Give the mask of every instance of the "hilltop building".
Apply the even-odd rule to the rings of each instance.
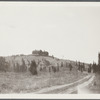
[[[36,50],[32,51],[33,56],[34,55],[45,56],[49,56],[49,53],[46,51],[39,50]]]

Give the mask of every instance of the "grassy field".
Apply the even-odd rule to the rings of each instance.
[[[6,56],[6,61],[8,61],[10,63],[9,72],[0,72],[0,93],[31,93],[44,88],[53,86],[66,84],[74,82],[86,76],[87,75],[81,72],[78,72],[77,67],[75,62],[67,60],[59,59],[50,57],[40,56],[27,55],[27,56],[7,57]],[[18,72],[14,72],[14,62],[16,65],[17,61],[20,65],[22,63],[22,59],[24,59],[25,63],[27,66],[27,71],[24,73]],[[29,67],[31,66],[27,64],[33,60],[35,60],[37,64],[37,67],[38,75],[34,76],[29,72]],[[54,73],[53,71],[49,72],[49,67],[51,67],[51,65],[56,67],[59,66],[59,71]],[[65,63],[69,64],[70,62],[73,67],[72,71],[69,71],[69,67],[65,65],[67,64]],[[44,70],[40,71],[40,68],[43,68],[46,67],[46,70]],[[61,63],[63,62],[63,67],[61,67]],[[39,61],[39,65],[38,63]],[[60,65],[57,65],[58,64]]]
[[[37,76],[30,75],[32,74],[28,71],[26,73],[22,73],[8,72],[4,73],[6,72],[0,72],[0,93],[31,93],[37,90],[39,90],[43,88],[57,85],[66,84],[73,82],[80,79],[85,76],[87,75],[85,74],[84,74],[80,72],[78,72],[74,67],[73,69],[70,73],[69,68],[63,67],[61,71],[55,73],[51,72],[52,73],[48,72],[39,72]]]

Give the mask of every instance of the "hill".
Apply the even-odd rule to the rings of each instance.
[[[6,61],[10,63],[10,68],[12,71],[14,66],[13,65],[17,63],[19,63],[21,66],[22,62],[22,58],[24,60],[27,67],[28,69],[30,66],[30,64],[32,60],[36,60],[35,61],[38,66],[38,71],[40,68],[44,68],[44,67],[48,68],[50,66],[57,66],[57,64],[60,66],[62,62],[65,66],[67,64],[65,63],[70,63],[70,61],[64,60],[59,59],[54,57],[54,58],[50,56],[42,56],[28,55],[24,55],[22,56],[13,56],[5,57]]]
[[[71,83],[80,79],[87,75],[88,74],[80,71],[78,71],[78,63],[77,65],[75,61],[66,60],[62,59],[55,58],[57,57],[48,56],[30,55],[19,55],[21,56],[16,55],[18,56],[13,56],[5,57],[6,61],[9,62],[9,71],[5,72],[1,72],[0,75],[0,93],[28,93],[36,91],[46,87],[49,87],[59,85]],[[20,66],[22,63],[22,59],[24,60],[25,64],[27,67],[27,71],[23,72],[15,72],[14,69],[15,65],[17,65],[17,62]],[[38,73],[37,75],[32,75],[29,71],[30,64],[34,59],[37,65],[37,69]],[[70,63],[72,66],[72,70],[70,70],[69,65]],[[88,66],[88,64],[85,64],[85,66]]]
[[[22,58],[24,60],[27,67],[27,71],[29,68],[32,60],[33,62],[33,59],[36,63],[38,67],[37,66],[37,70],[42,70],[40,69],[46,68],[48,71],[50,66],[56,66],[54,67],[61,66],[62,63],[64,67],[65,65],[67,67],[70,63],[73,67],[77,67],[75,68],[79,67],[77,65],[78,62],[67,60],[61,59],[55,58],[57,57],[47,56],[42,56],[34,55],[30,54],[32,55],[21,55],[17,56],[19,55],[15,56],[11,56],[5,57],[6,61],[9,62],[10,65],[9,68],[10,66],[9,70],[12,71],[14,70],[14,64],[15,66],[18,62],[20,66],[22,63]],[[88,68],[88,64],[85,64],[85,67]]]

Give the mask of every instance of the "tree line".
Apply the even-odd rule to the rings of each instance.
[[[20,64],[17,62],[18,63],[13,63],[14,71],[17,72],[26,72],[27,71],[27,67],[23,58],[22,59],[22,64]]]
[[[19,62],[14,63],[16,62],[13,62],[13,67],[15,72],[27,72],[25,71],[29,70],[33,75],[37,75],[38,73],[37,68],[40,62],[41,61],[38,61],[37,65],[35,60],[34,60],[30,62],[31,61],[28,61],[29,65],[28,63],[29,67],[29,68],[28,70],[26,65],[25,62],[25,61],[22,57],[21,63],[22,61],[22,64],[17,63]],[[55,73],[55,72],[59,72],[61,70],[59,69],[65,66],[68,67],[71,72],[73,68],[73,67],[71,63],[68,64],[67,61],[65,65],[64,64],[62,61],[61,64],[57,63],[57,66],[53,66],[52,64],[51,67],[48,67],[48,71],[51,72],[51,71]],[[0,57],[0,71],[4,71],[5,72],[9,70],[10,66],[10,62],[7,62],[4,57]],[[91,73],[93,70],[93,73],[100,72],[100,64],[96,65],[98,64],[94,63],[92,64],[88,64],[88,71],[87,69],[88,73]],[[85,64],[85,63],[76,62],[76,66],[77,66],[79,71],[84,72],[82,71],[86,71]],[[51,63],[45,59],[44,58],[45,65],[47,66],[51,65],[49,64]],[[46,70],[46,67],[42,68],[40,66],[40,71],[45,70]]]
[[[27,69],[27,67],[25,63],[25,61],[22,57],[21,63],[22,61],[22,64],[19,64],[17,61],[16,64],[13,60],[12,64],[13,62],[13,68],[14,72],[26,72],[28,70],[34,75],[37,75],[38,73],[37,69],[39,62],[39,60],[37,64],[36,65],[36,61],[34,60],[29,63],[29,67],[30,65],[29,69]],[[10,69],[10,63],[12,62],[7,62],[4,57],[0,57],[0,71],[6,72],[7,71]],[[55,73],[55,72],[59,72],[60,68],[60,67],[64,67],[63,62],[62,62],[60,66],[57,62],[57,66],[53,66],[53,64],[50,68],[49,66],[49,72],[51,72],[51,71]],[[50,65],[50,62],[45,59],[44,61],[47,67],[48,66]],[[40,68],[40,71],[44,70],[44,68]],[[70,67],[70,72],[72,68],[73,67]],[[46,71],[46,66],[45,69]],[[29,61],[28,60],[28,62],[29,62]],[[67,64],[66,63],[66,65],[67,65]],[[71,66],[71,65],[70,64],[70,66]]]

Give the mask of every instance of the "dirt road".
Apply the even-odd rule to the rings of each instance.
[[[77,93],[81,93],[86,87],[87,86],[93,82],[91,81],[93,81],[95,76],[92,74],[87,75],[89,76],[84,77],[84,78],[72,83],[64,85],[56,86],[54,86],[47,88],[34,92],[34,93],[39,94],[64,94]]]

